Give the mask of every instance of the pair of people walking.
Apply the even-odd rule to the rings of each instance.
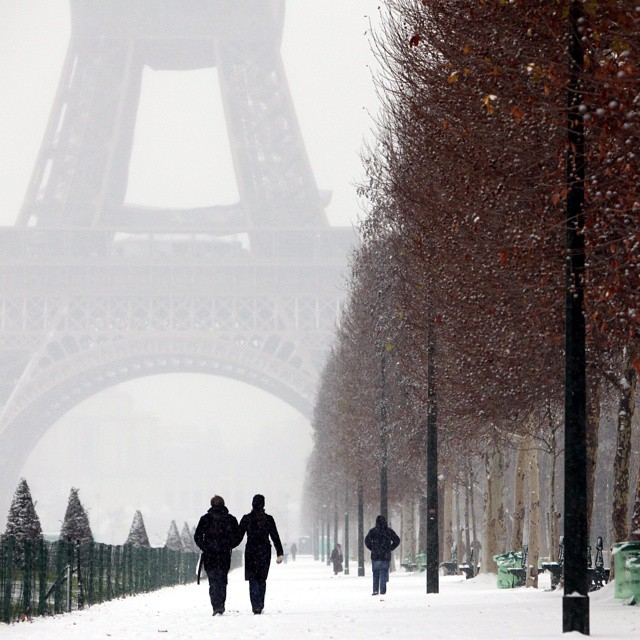
[[[239,545],[246,534],[247,540],[245,551],[245,578],[249,583],[250,600],[254,614],[261,614],[263,610],[266,590],[266,585],[271,559],[271,539],[276,550],[278,565],[283,561],[284,553],[275,522],[272,516],[264,512],[265,497],[257,493],[252,500],[252,511],[243,516],[239,524],[234,516],[230,514],[221,496],[214,496],[211,500],[211,508],[201,518],[196,529],[194,540],[203,553],[203,565],[209,581],[209,593],[214,616],[224,614],[225,608],[228,574],[230,567],[232,549]]]

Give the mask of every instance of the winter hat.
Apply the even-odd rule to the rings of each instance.
[[[264,509],[265,504],[265,500],[264,496],[260,494],[256,494],[253,498],[252,503],[252,508],[256,510],[259,510]]]
[[[387,524],[386,520],[383,515],[379,515],[376,519],[376,525],[378,526],[382,526]]]

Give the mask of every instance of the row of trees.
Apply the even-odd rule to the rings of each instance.
[[[531,515],[528,534],[532,564],[537,566],[540,495],[545,495],[551,554],[557,543],[555,515],[559,510],[557,461],[562,449],[565,285],[565,233],[568,95],[567,34],[570,1],[482,2],[475,0],[386,0],[380,27],[372,41],[381,67],[376,81],[382,105],[375,141],[364,155],[367,179],[360,192],[370,201],[370,213],[362,225],[362,242],[353,259],[349,295],[341,316],[334,347],[323,373],[314,413],[315,447],[308,471],[309,503],[317,510],[338,485],[361,486],[365,503],[375,504],[378,498],[377,475],[388,459],[390,474],[389,497],[396,505],[425,495],[425,429],[430,387],[436,392],[442,482],[461,488],[472,501],[475,487],[485,493],[482,570],[495,571],[492,555],[522,545],[524,513]],[[585,131],[585,238],[587,257],[585,304],[588,358],[588,445],[589,519],[593,509],[600,440],[611,425],[615,428],[615,462],[604,474],[613,487],[609,540],[640,539],[640,484],[631,492],[630,464],[633,436],[639,432],[634,416],[638,370],[638,324],[640,320],[640,198],[638,187],[640,13],[633,2],[579,2],[578,34],[587,54],[579,85],[584,98],[578,114]],[[505,466],[509,461],[513,480],[505,491]],[[537,487],[540,468],[549,482]]]
[[[26,480],[22,478],[16,488],[8,514],[5,534],[13,536],[18,544],[25,539],[36,540],[42,538],[42,527]],[[67,506],[60,532],[60,539],[66,541],[93,542],[93,536],[86,510],[80,501],[77,488],[71,488]]]
[[[41,538],[43,534],[41,525],[26,479],[21,479],[16,490],[9,510],[5,534],[14,537],[18,545],[25,539],[36,540]],[[76,487],[71,489],[60,533],[60,539],[66,541],[93,542],[94,538],[91,529],[87,512],[79,498],[79,491]],[[190,530],[188,525],[185,521],[181,535],[178,531],[176,523],[172,520],[164,546],[172,550],[192,552],[198,551],[193,538],[194,530]],[[150,544],[142,514],[139,510],[135,512],[131,527],[125,544],[135,547],[143,547],[150,548]]]
[[[185,522],[181,532],[179,532],[175,521],[172,521],[169,529],[165,546],[167,548],[175,551],[194,552],[200,552],[194,541],[195,527],[190,529],[188,524]]]

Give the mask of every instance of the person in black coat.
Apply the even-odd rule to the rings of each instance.
[[[373,579],[373,591],[372,595],[385,594],[388,580],[390,560],[392,551],[399,546],[400,540],[396,533],[390,528],[387,525],[386,519],[380,514],[376,519],[376,526],[370,530],[365,538],[365,545],[371,552]]]
[[[222,497],[216,495],[211,500],[211,507],[206,514],[201,517],[196,529],[194,537],[196,544],[203,552],[203,564],[209,580],[209,593],[214,616],[223,614],[225,610],[227,579],[231,561],[231,549],[239,544],[237,519],[228,512]]]
[[[271,556],[271,548],[270,537],[275,547],[278,565],[283,561],[284,553],[274,519],[264,511],[265,497],[259,494],[252,499],[252,511],[242,517],[240,522],[237,545],[241,542],[246,532],[247,538],[245,550],[245,580],[249,581],[250,600],[254,614],[261,614],[263,609],[266,589],[266,581],[269,571]]]
[[[331,553],[330,559],[333,565],[334,575],[339,575],[337,574],[343,571],[343,556],[341,546],[339,543],[334,548]]]

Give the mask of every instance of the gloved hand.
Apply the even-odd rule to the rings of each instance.
[[[277,564],[281,564],[283,561],[285,556],[281,555],[279,556],[278,556],[276,560]]]

